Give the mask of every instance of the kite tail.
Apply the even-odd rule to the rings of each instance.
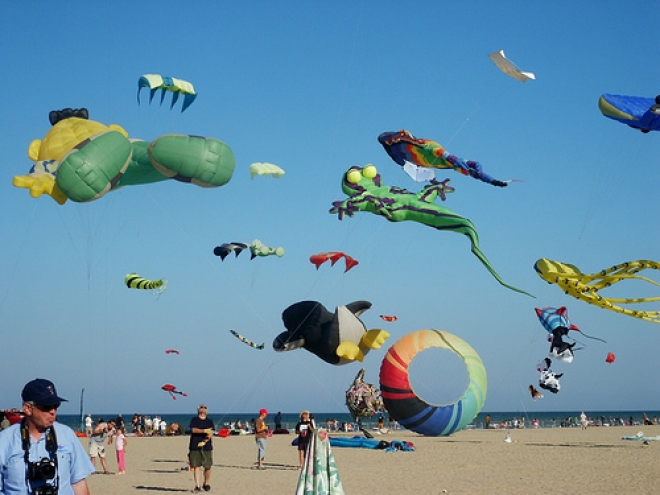
[[[509,289],[522,294],[535,298],[535,296],[529,293],[506,283],[499,275],[491,265],[486,257],[477,245],[473,241],[471,251],[482,263],[492,275],[500,284]]]

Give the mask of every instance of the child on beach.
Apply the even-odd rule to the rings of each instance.
[[[116,429],[115,438],[115,444],[116,452],[118,467],[118,475],[123,475],[125,472],[125,448],[128,442],[125,437],[125,430],[122,426]]]

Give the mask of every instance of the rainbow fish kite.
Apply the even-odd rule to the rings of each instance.
[[[510,181],[500,181],[484,173],[480,163],[472,160],[465,160],[450,154],[438,143],[432,140],[415,138],[408,130],[401,130],[397,132],[385,132],[379,135],[378,140],[388,154],[415,181],[420,182],[435,179],[435,169],[452,169],[464,175],[469,176],[495,186],[506,187]]]

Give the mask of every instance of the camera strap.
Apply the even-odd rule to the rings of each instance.
[[[56,484],[55,487],[58,487],[59,483],[58,462],[57,453],[58,445],[54,425],[47,429],[45,440],[45,447],[48,453],[50,460],[54,463],[56,476],[54,478]],[[26,422],[26,418],[23,418],[20,425],[21,444],[24,451],[24,459],[26,466],[26,476],[29,488],[32,488],[32,481],[27,474],[31,463],[29,457],[31,442],[29,430]]]

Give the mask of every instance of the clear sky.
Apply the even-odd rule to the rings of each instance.
[[[0,407],[19,406],[22,385],[35,377],[51,378],[69,402],[61,412],[77,414],[80,389],[85,388],[86,410],[104,412],[189,412],[202,400],[215,411],[250,412],[260,409],[344,411],[344,392],[362,365],[368,382],[376,383],[385,350],[404,334],[423,328],[440,328],[462,337],[481,355],[488,373],[489,389],[484,411],[660,409],[657,367],[660,326],[581,303],[540,279],[532,267],[539,257],[572,263],[588,274],[633,259],[659,260],[658,201],[660,135],[642,133],[603,117],[596,106],[601,93],[654,96],[660,92],[660,48],[654,40],[660,8],[655,2],[395,2],[391,1],[275,2],[120,2],[1,2],[0,7],[0,64],[4,88],[0,143],[3,154],[0,202]],[[92,203],[59,205],[46,196],[36,199],[12,185],[12,177],[29,171],[28,144],[46,135],[50,109],[88,107],[91,120],[122,125],[132,137],[150,141],[166,133],[181,133],[215,137],[231,146],[238,162],[232,181],[222,188],[206,189],[171,181],[119,189]],[[406,129],[419,137],[436,140],[457,156],[477,161],[496,179],[520,179],[502,190],[447,170],[438,174],[457,189],[443,205],[473,221],[484,253],[504,280],[535,295],[536,300],[501,287],[470,251],[468,238],[411,222],[393,223],[363,212],[340,221],[327,210],[341,198],[340,177],[350,166],[374,163],[386,184],[421,189],[387,155],[376,139],[381,132]],[[368,328],[385,327],[391,339],[360,363],[334,367],[303,350],[275,354],[271,341],[284,329],[280,315],[287,306],[304,299],[318,300],[329,309],[363,298],[374,306],[361,317]],[[537,382],[536,363],[547,355],[548,343],[533,308],[567,305],[573,323],[608,343],[587,340],[572,364],[554,366],[565,373],[560,394],[532,403],[526,387]],[[437,349],[423,353],[413,362],[411,378],[417,392],[430,402],[451,402],[465,389],[466,371],[457,357]],[[200,96],[186,112],[165,105],[136,103],[137,79],[148,72],[191,80]],[[287,249],[284,258],[215,258],[213,248],[223,242],[255,240]],[[501,49],[522,69],[536,73],[537,80],[521,83],[499,71],[486,55]],[[124,277],[129,272],[170,281],[161,297],[125,288]],[[315,269],[308,256],[331,250],[345,251],[361,263],[346,274],[340,264]],[[611,297],[658,296],[660,288],[629,281],[602,294]],[[286,171],[284,178],[251,178],[247,167],[255,161],[274,162]],[[230,328],[267,347],[257,351],[231,337]],[[174,401],[159,387],[170,382],[189,395]],[[381,322],[379,314],[397,314],[396,323]],[[615,364],[604,363],[608,351],[617,355]]]

